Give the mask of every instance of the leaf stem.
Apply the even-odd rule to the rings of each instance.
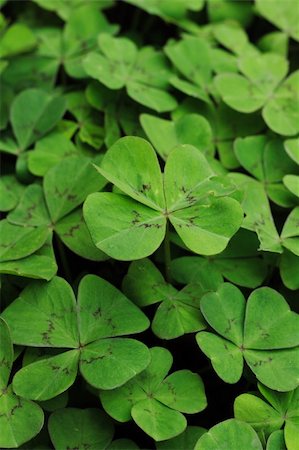
[[[164,254],[165,274],[166,282],[171,283],[171,270],[170,272],[171,258],[170,244],[169,233],[169,222],[167,219],[166,228],[166,232],[164,242]]]

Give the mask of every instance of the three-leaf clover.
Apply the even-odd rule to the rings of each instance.
[[[151,362],[147,368],[133,379],[120,388],[109,391],[100,391],[100,396],[104,409],[115,419],[121,422],[126,422],[132,418],[140,428],[157,441],[169,439],[178,435],[184,431],[187,425],[186,419],[182,413],[192,414],[202,411],[207,405],[204,387],[200,376],[188,370],[179,370],[167,376],[172,364],[172,354],[167,350],[160,347],[153,347],[151,351]]]
[[[82,156],[76,156],[64,159],[49,170],[44,177],[42,186],[36,184],[28,185],[17,207],[9,213],[8,217],[0,222],[0,226],[3,231],[3,237],[0,244],[0,251],[1,261],[0,270],[8,272],[7,263],[9,262],[10,273],[19,273],[22,268],[23,262],[19,259],[33,254],[43,246],[47,239],[51,241],[53,230],[57,233],[62,241],[76,253],[91,260],[101,260],[107,257],[94,246],[82,216],[82,209],[78,207],[85,199],[88,194],[104,187],[106,183],[105,179],[99,176],[92,166],[90,159]],[[39,261],[35,265],[31,259],[32,270],[30,276],[34,278],[40,277],[44,278],[40,271]]]
[[[268,437],[270,433],[281,428],[284,424],[284,434],[286,445],[289,450],[296,450],[298,442],[299,424],[299,387],[292,391],[284,393],[276,392],[271,390],[259,383],[258,388],[264,398],[260,398],[260,396],[249,393],[242,394],[235,399],[234,406],[234,414],[237,419],[248,423],[259,433]]]
[[[14,448],[18,447],[32,438],[39,433],[43,425],[44,419],[44,415],[42,409],[38,405],[15,394],[11,385],[8,385],[11,373],[13,362],[13,347],[9,328],[4,320],[0,318],[0,408],[0,444],[1,448]]]
[[[159,112],[163,112],[173,110],[177,104],[175,98],[170,95],[167,91],[169,78],[171,74],[165,56],[161,53],[156,51],[151,47],[144,47],[139,51],[133,41],[126,38],[115,38],[108,35],[109,34],[101,33],[98,39],[99,48],[102,52],[91,52],[84,58],[83,65],[86,72],[89,76],[99,81],[109,88],[114,90],[126,87],[128,96],[140,103]]]
[[[299,366],[299,315],[291,311],[288,304],[280,294],[272,288],[264,287],[256,289],[249,297],[246,304],[244,296],[238,288],[231,284],[225,282],[216,293],[212,292],[204,295],[200,305],[202,313],[214,332],[199,332],[196,336],[197,342],[202,351],[210,358],[214,369],[223,380],[228,383],[236,383],[242,375],[244,359],[259,381],[272,389],[280,391],[288,391],[296,388],[299,384],[298,370]]]
[[[240,112],[248,113],[256,111],[262,108],[262,115],[268,127],[277,133],[288,136],[297,134],[299,131],[299,104],[298,100],[299,96],[299,71],[293,72],[285,81],[284,79],[288,71],[288,64],[285,58],[277,54],[271,53],[256,55],[245,53],[239,60],[239,69],[242,74],[228,73],[223,73],[216,76],[215,81],[216,86],[224,102],[232,108]]]
[[[126,295],[131,299],[140,307],[145,307],[159,302],[160,304],[155,313],[152,323],[152,330],[160,339],[174,339],[186,333],[190,333],[205,329],[206,325],[199,308],[200,300],[203,294],[209,291],[218,289],[217,288],[222,281],[222,276],[206,273],[202,276],[186,286],[180,291],[170,284],[166,283],[161,273],[149,259],[143,259],[131,263],[129,270],[123,281],[123,288]]]
[[[15,97],[12,103],[10,111],[10,120],[14,136],[13,138],[10,133],[4,135],[0,142],[0,150],[11,154],[18,155],[42,137],[54,127],[64,114],[66,106],[64,97],[49,93],[41,89],[33,88],[23,91]]]
[[[243,217],[242,209],[237,201],[227,196],[234,191],[234,186],[229,183],[225,177],[216,177],[204,156],[196,148],[189,146],[176,147],[169,155],[162,175],[156,153],[148,142],[139,137],[124,137],[115,143],[107,152],[98,171],[126,195],[106,192],[90,194],[83,205],[84,217],[95,245],[114,259],[127,260],[139,259],[150,255],[159,247],[165,236],[168,219],[186,246],[196,253],[207,255],[219,253],[226,247],[230,239],[240,227]]]
[[[27,365],[17,372],[13,380],[14,391],[18,394],[30,399],[45,400],[52,398],[68,389],[74,382],[79,368],[82,375],[93,387],[105,389],[112,389],[123,384],[147,367],[150,359],[149,351],[144,344],[134,339],[121,337],[148,329],[149,322],[145,315],[119,291],[103,279],[93,275],[87,275],[80,281],[77,304],[71,286],[63,278],[55,277],[49,282],[35,281],[28,285],[16,300],[5,309],[2,316],[12,327],[12,338],[14,343],[28,346],[67,349],[54,356],[49,356]]]

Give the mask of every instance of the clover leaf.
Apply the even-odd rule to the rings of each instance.
[[[195,446],[195,450],[227,450],[228,448],[231,450],[237,450],[241,448],[252,450],[262,450],[262,445],[256,433],[251,426],[243,422],[233,419],[229,419],[214,426],[206,433],[202,435]]]
[[[247,305],[240,290],[232,284],[224,283],[216,293],[211,292],[204,295],[200,305],[202,313],[209,324],[218,334],[207,332],[199,332],[196,336],[197,342],[201,349],[211,360],[214,369],[221,378],[229,383],[235,383],[240,379],[243,369],[243,358],[260,382],[273,389],[280,391],[288,391],[298,387],[299,339],[299,315],[289,310],[289,306],[282,296],[272,288],[264,287],[257,289],[248,297]]]
[[[163,54],[156,51],[151,47],[145,47],[141,50],[138,50],[135,44],[130,40],[126,38],[115,38],[103,33],[98,37],[98,42],[101,52],[94,52],[90,53],[84,58],[83,65],[86,72],[89,76],[99,81],[109,88],[117,90],[126,87],[128,95],[136,101],[159,112],[170,111],[176,107],[176,100],[167,91],[168,81],[170,74],[169,68]]]
[[[106,449],[112,441],[114,430],[113,424],[105,414],[98,409],[92,408],[83,409],[73,408],[66,408],[53,412],[49,418],[48,427],[50,436],[55,449],[60,450],[70,448],[75,448],[80,449],[88,448],[92,450]]]
[[[274,431],[279,430],[284,424],[284,431],[285,441],[288,449],[295,450],[297,445],[297,439],[299,428],[299,388],[289,392],[283,393],[272,391],[258,382],[258,388],[264,399],[250,393],[242,394],[235,399],[234,406],[234,413],[236,418],[250,424],[257,432],[261,433],[267,437]]]
[[[47,238],[51,238],[53,230],[58,234],[63,242],[73,251],[92,260],[99,260],[106,259],[105,255],[96,248],[92,242],[81,213],[81,208],[77,208],[85,199],[88,194],[96,190],[102,189],[107,182],[93,169],[90,159],[82,156],[67,157],[48,171],[43,180],[43,187],[37,184],[30,185],[26,188],[19,204],[8,216],[8,222],[3,220],[3,226],[11,230],[11,242],[2,244],[4,252],[5,261],[18,259],[32,254],[42,246]],[[26,242],[29,248],[25,247],[24,238],[19,242],[18,248],[14,243],[18,234],[26,236]],[[16,253],[20,246],[22,254]]]
[[[267,53],[258,55],[245,54],[239,60],[239,67],[241,74],[224,73],[216,76],[215,81],[216,87],[220,94],[224,102],[232,108],[240,112],[248,113],[256,111],[262,108],[262,115],[268,127],[277,133],[288,136],[297,134],[299,130],[298,126],[299,120],[298,96],[299,98],[298,82],[299,72],[293,72],[285,81],[284,79],[288,71],[288,65],[286,60],[282,56],[272,53]]]
[[[290,37],[291,37],[299,42],[299,29],[298,31],[299,13],[298,8],[293,8],[294,4],[291,0],[286,0],[283,2],[270,2],[266,0],[256,0],[256,4],[257,10],[264,18],[272,23],[282,30]]]
[[[151,351],[151,361],[148,367],[132,380],[120,388],[109,391],[100,391],[100,396],[104,409],[115,419],[121,422],[126,422],[132,418],[140,428],[157,441],[169,439],[178,435],[184,431],[187,425],[186,420],[182,413],[192,414],[203,410],[207,404],[202,380],[198,375],[188,370],[179,370],[167,376],[172,364],[172,357],[169,351],[160,347],[153,347]]]
[[[140,307],[145,307],[149,305],[161,302],[160,306],[157,309],[152,322],[152,329],[155,334],[162,339],[174,339],[186,333],[190,333],[205,329],[206,325],[199,308],[200,298],[206,292],[217,288],[222,281],[221,277],[214,277],[207,273],[199,279],[188,285],[179,291],[170,284],[166,283],[162,275],[152,262],[148,259],[135,261],[130,265],[129,270],[123,281],[123,289],[127,296],[131,299]]]
[[[52,95],[40,89],[33,88],[22,91],[14,100],[11,107],[10,116],[11,125],[17,142],[13,144],[12,148],[4,146],[0,144],[2,150],[15,154],[19,154],[48,132],[56,125],[63,115],[65,111],[65,101],[63,97]]]
[[[9,328],[4,320],[0,317],[0,343],[1,341],[0,351],[0,426],[1,431],[0,438],[0,446],[3,448],[15,448],[28,441],[39,433],[43,425],[44,419],[44,415],[42,410],[38,405],[15,394],[12,389],[11,385],[8,385],[11,373],[13,362],[13,347]]]
[[[96,246],[109,255],[117,259],[126,260],[138,259],[149,255],[155,251],[164,239],[168,218],[187,247],[198,253],[208,255],[221,252],[227,245],[229,240],[241,225],[242,211],[237,201],[225,195],[233,192],[234,187],[223,178],[214,176],[213,172],[205,158],[198,150],[190,146],[179,147],[171,152],[167,160],[163,179],[156,154],[150,144],[141,138],[133,137],[126,137],[121,139],[110,148],[103,159],[99,172],[124,192],[127,196],[111,193],[92,193],[83,204],[84,217]]]
[[[125,383],[145,368],[149,362],[149,353],[147,347],[135,339],[123,338],[122,336],[143,331],[149,324],[148,320],[139,309],[114,287],[104,280],[96,276],[86,275],[79,284],[78,303],[76,304],[73,292],[69,284],[61,278],[55,277],[48,283],[38,281],[30,283],[17,299],[5,309],[2,315],[8,323],[13,323],[12,340],[17,344],[36,347],[65,348],[72,349],[39,360],[23,367],[14,377],[13,384],[15,392],[29,399],[46,400],[57,396],[73,384],[77,375],[78,367],[83,377],[94,387],[105,389],[112,389]],[[32,379],[36,381],[33,390]]]

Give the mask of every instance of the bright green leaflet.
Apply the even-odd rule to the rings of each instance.
[[[36,404],[30,401],[24,399],[14,394],[11,386],[7,386],[9,379],[13,361],[13,348],[9,328],[4,320],[0,317],[0,336],[1,340],[0,353],[1,368],[0,383],[0,426],[1,430],[0,441],[0,446],[4,448],[15,448],[28,441],[38,434],[43,425],[44,419],[44,415],[42,409]]]
[[[293,72],[286,80],[282,82],[288,71],[287,61],[278,54],[270,53],[257,55],[245,54],[239,59],[239,68],[243,75],[226,73],[216,76],[215,80],[216,86],[224,102],[232,108],[240,112],[248,113],[256,111],[263,107],[262,115],[268,127],[277,133],[288,136],[297,134],[299,130],[298,126],[299,118],[298,95],[299,97],[298,82],[299,71]]]
[[[55,449],[59,450],[76,447],[79,450],[84,450],[87,446],[92,450],[97,450],[106,448],[110,443],[114,433],[114,429],[112,423],[109,419],[103,412],[97,409],[90,408],[86,409],[66,408],[55,412],[50,416],[48,424],[49,433]]]
[[[165,160],[166,160],[171,150],[181,144],[190,144],[197,148],[206,156],[213,156],[212,137],[212,130],[207,120],[202,116],[194,114],[187,114],[181,117],[175,122],[170,121],[146,114],[142,114],[140,117],[141,124],[148,137],[160,156]]]
[[[35,145],[34,150],[29,153],[28,166],[31,173],[38,176],[44,176],[46,172],[66,157],[75,156],[79,156],[78,150],[71,141],[65,135],[60,132],[54,130],[43,138],[38,141]]]
[[[122,422],[130,420],[131,416],[140,428],[157,441],[169,439],[178,435],[183,432],[187,424],[185,418],[181,413],[196,413],[206,408],[206,401],[203,383],[198,375],[187,370],[181,370],[166,376],[172,364],[172,358],[169,351],[160,347],[153,347],[151,351],[151,361],[148,368],[122,387],[111,391],[100,391],[100,396],[104,409],[114,418]],[[195,390],[199,394],[194,397]]]
[[[234,404],[234,413],[236,418],[250,424],[256,431],[264,433],[268,437],[274,431],[279,429],[284,425],[284,430],[286,445],[291,450],[296,450],[296,441],[293,437],[299,431],[299,388],[287,393],[281,393],[273,391],[258,383],[258,387],[265,400],[251,394],[243,394],[237,397]]]
[[[159,302],[162,302],[157,309],[152,322],[152,329],[155,334],[162,339],[172,339],[180,336],[186,333],[190,333],[205,329],[205,323],[199,309],[199,302],[202,295],[206,292],[203,286],[205,280],[200,284],[190,284],[180,291],[176,289],[171,285],[166,283],[160,272],[148,258],[130,263],[129,270],[123,281],[123,289],[127,296],[135,302],[138,306],[143,307]],[[218,284],[214,284],[214,288],[217,289]]]
[[[227,382],[234,383],[242,376],[243,357],[259,381],[272,389],[286,391],[296,388],[299,382],[298,376],[299,328],[299,315],[291,311],[287,303],[281,295],[271,288],[263,287],[256,290],[250,295],[246,304],[243,295],[238,288],[228,283],[224,283],[216,293],[208,293],[201,300],[200,308],[205,318],[210,325],[221,337],[205,332],[201,332],[196,335],[197,342],[201,349],[212,361],[213,366],[218,375]],[[228,364],[221,365],[226,356]],[[293,357],[291,364],[286,362]],[[230,360],[231,368],[227,367]]]
[[[237,201],[226,196],[234,191],[234,186],[223,177],[213,177],[214,173],[203,155],[192,146],[182,146],[173,150],[168,157],[163,178],[155,152],[148,142],[136,137],[126,137],[121,139],[108,150],[98,171],[123,192],[135,200],[115,193],[100,193],[90,195],[85,202],[83,209],[85,219],[93,240],[97,247],[112,257],[123,260],[139,259],[148,256],[156,250],[164,239],[167,219],[168,218],[187,247],[198,253],[209,255],[221,252],[227,245],[229,240],[241,225],[242,211]],[[216,223],[214,219],[216,213],[218,218]]]
[[[155,51],[152,47],[146,47],[139,51],[134,43],[126,38],[113,38],[107,34],[101,33],[98,39],[99,47],[102,53],[93,52],[88,54],[83,62],[84,69],[89,76],[98,80],[110,89],[120,89],[126,86],[128,95],[136,101],[158,112],[162,112],[169,111],[175,108],[177,104],[175,99],[167,92],[168,82],[171,73],[163,54]]]
[[[186,79],[177,78],[174,74],[170,80],[176,88],[182,91],[186,94],[193,97],[198,98],[208,103],[210,102],[209,96],[209,92],[212,75],[211,58],[210,47],[205,39],[198,37],[189,36],[179,41],[170,41],[167,45],[164,50],[166,54],[173,64]]]
[[[53,278],[57,271],[57,266],[54,253],[52,246],[52,236],[50,235],[43,246],[28,256],[15,260],[0,262],[0,273],[8,274],[31,278],[36,279],[43,279],[48,281]]]
[[[66,348],[74,349],[32,363],[22,368],[14,377],[14,389],[25,397],[41,400],[47,400],[63,392],[72,385],[77,374],[78,363],[82,374],[90,384],[97,388],[112,389],[123,384],[145,368],[149,362],[149,352],[146,346],[138,341],[118,337],[143,331],[149,326],[149,322],[142,312],[114,287],[101,278],[88,274],[82,280],[79,286],[78,303],[76,304],[72,289],[65,280],[55,276],[49,283],[35,282],[28,285],[18,298],[1,314],[9,323],[13,322],[13,342],[35,347]],[[32,378],[41,381],[34,383],[34,389],[32,389]],[[18,320],[13,319],[18,315]]]
[[[237,450],[241,448],[252,450],[262,450],[262,445],[255,431],[247,424],[234,419],[229,419],[216,425],[212,428],[200,438],[195,447],[195,450]]]
[[[0,223],[0,233],[1,237],[0,244],[0,261],[4,262],[12,260],[17,260],[26,257],[42,247],[48,236],[48,232],[42,227],[22,227],[11,224],[5,218]]]
[[[23,151],[53,128],[61,118],[65,111],[65,101],[63,97],[53,96],[40,89],[29,89],[20,93],[14,100],[11,107],[10,118],[12,126],[19,148],[19,152]]]
[[[31,30],[26,26],[22,24],[15,23],[15,24],[9,27],[1,37],[0,42],[0,58],[10,57],[32,50],[36,46],[37,42],[35,37]]]
[[[256,4],[258,12],[266,19],[282,30],[288,35],[299,42],[299,30],[298,26],[299,18],[299,13],[297,1],[286,0],[283,2],[270,2],[267,0],[256,0]]]

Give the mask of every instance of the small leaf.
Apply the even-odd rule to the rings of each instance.
[[[83,347],[80,362],[80,370],[84,378],[93,386],[99,389],[113,389],[122,385],[146,368],[150,360],[150,356],[148,348],[142,343],[134,339],[122,338],[116,338],[112,339],[103,339],[94,342]]]
[[[79,355],[78,350],[71,350],[55,356],[42,359],[25,366],[16,373],[13,380],[13,388],[16,394],[28,399],[44,401],[55,397],[68,389],[74,382],[77,374]]]
[[[83,208],[84,217],[93,240],[96,246],[101,250],[113,258],[121,260],[126,260],[139,259],[150,255],[159,247],[165,236],[166,218],[161,214],[125,196],[111,193],[96,193],[88,196]]]
[[[131,414],[134,420],[143,431],[157,441],[173,438],[183,432],[187,425],[185,417],[179,412],[168,408],[154,399],[149,398],[139,402],[133,406]]]
[[[212,366],[220,378],[224,380],[227,383],[236,383],[241,377],[243,370],[243,358],[240,349],[230,342],[214,334],[206,332],[201,332],[196,335],[197,342],[200,348],[207,357],[211,359]]]
[[[149,327],[149,322],[146,316],[117,289],[102,278],[92,275],[87,275],[80,282],[78,293],[78,305],[80,313],[79,330],[81,344],[86,344],[100,338],[107,338],[126,335],[140,332]]]
[[[62,117],[65,111],[65,102],[63,96],[55,97],[40,89],[28,89],[20,93],[14,100],[11,107],[11,123],[18,143],[22,150],[24,150],[52,129]]]
[[[34,281],[25,288],[18,298],[5,309],[1,316],[9,323],[13,325],[12,330],[12,338],[14,343],[22,344],[31,346],[48,347],[65,347],[76,348],[78,345],[78,336],[75,298],[70,286],[64,279],[56,277],[48,283],[39,281]]]
[[[188,370],[180,370],[171,374],[163,381],[155,392],[154,397],[163,404],[175,410],[190,414],[199,412],[206,408],[207,402],[204,390],[204,386],[200,377],[196,374]],[[197,395],[194,395],[195,391]]]
[[[0,446],[3,448],[16,448],[29,441],[40,432],[44,422],[44,415],[42,409],[37,404],[19,397],[13,393],[11,386],[10,386],[0,394],[0,427],[1,431],[0,440]]]

